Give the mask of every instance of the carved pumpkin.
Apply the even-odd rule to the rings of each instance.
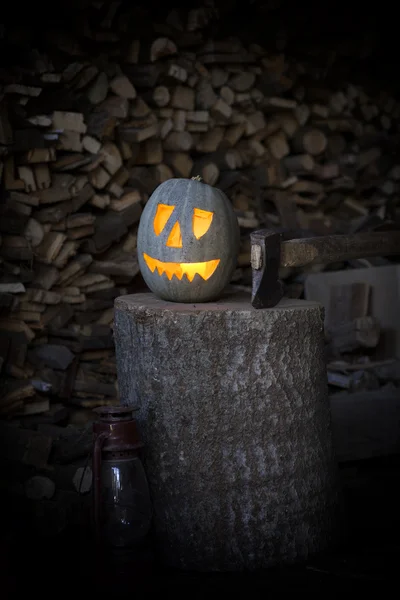
[[[137,248],[140,269],[147,286],[158,296],[166,300],[181,302],[204,302],[216,299],[229,282],[235,267],[239,245],[239,229],[237,220],[230,202],[223,192],[204,183],[197,179],[176,179],[165,180],[153,193],[146,204],[139,223]]]

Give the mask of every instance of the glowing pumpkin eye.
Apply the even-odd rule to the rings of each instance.
[[[200,209],[194,207],[193,222],[192,224],[194,236],[198,239],[207,233],[208,229],[210,228],[214,213]]]
[[[167,223],[171,215],[175,208],[175,206],[162,204],[160,203],[157,207],[156,213],[153,225],[156,236],[160,235]]]

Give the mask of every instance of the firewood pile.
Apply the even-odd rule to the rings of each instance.
[[[2,471],[2,498],[12,498],[8,512],[7,528],[15,521],[17,530],[32,531],[36,534],[47,537],[57,535],[72,525],[89,526],[92,481],[91,457],[92,433],[89,425],[80,428],[70,425],[66,427],[55,425],[50,422],[36,422],[36,429],[32,428],[33,422],[26,426],[16,427],[14,423],[0,422],[0,464]],[[53,412],[58,412],[58,417],[66,416],[66,409],[58,404]]]
[[[70,407],[90,408],[118,402],[112,328],[114,298],[135,289],[139,271],[136,256],[136,232],[143,206],[155,188],[168,178],[200,175],[204,181],[223,190],[232,201],[243,234],[234,283],[248,285],[251,277],[249,231],[265,226],[307,230],[315,234],[349,232],[379,225],[384,220],[395,219],[400,186],[400,162],[395,153],[399,132],[400,102],[387,92],[374,95],[348,81],[333,87],[305,62],[290,60],[281,52],[271,53],[254,43],[244,47],[239,38],[209,39],[206,29],[216,16],[211,4],[182,14],[172,9],[165,22],[152,25],[151,31],[132,39],[130,13],[118,12],[119,1],[101,10],[102,2],[92,5],[89,19],[84,17],[71,36],[49,29],[39,48],[31,45],[22,63],[1,71],[0,108],[0,170],[3,189],[0,222],[0,364],[2,380],[0,418],[54,414],[54,400]],[[302,294],[301,282],[291,286],[292,294]],[[13,31],[13,44],[23,43]]]

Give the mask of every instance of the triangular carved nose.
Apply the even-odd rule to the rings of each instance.
[[[167,247],[176,248],[182,248],[182,238],[180,226],[178,220],[174,225],[171,231],[167,241],[166,244]]]

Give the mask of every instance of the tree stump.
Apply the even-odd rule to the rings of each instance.
[[[323,308],[315,302],[284,299],[275,309],[253,310],[248,294],[229,292],[218,302],[193,305],[167,302],[146,293],[121,297],[116,300],[115,336],[121,404],[138,407],[137,419],[146,449],[146,468],[154,505],[154,530],[159,553],[165,565],[186,569],[230,571],[261,568],[302,560],[333,545],[337,531],[338,503],[336,464],[333,453],[324,354]]]

